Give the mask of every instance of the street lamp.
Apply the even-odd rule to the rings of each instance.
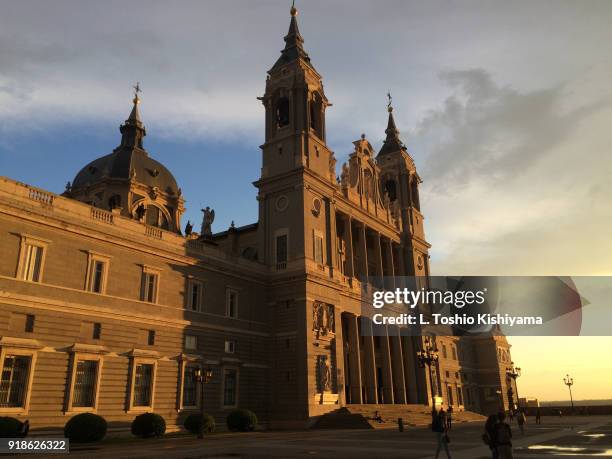
[[[197,368],[194,373],[196,381],[200,384],[200,413],[201,417],[199,426],[198,437],[200,439],[204,438],[204,386],[209,383],[213,376],[213,370],[209,367],[204,372],[201,368]]]
[[[513,390],[512,385],[512,380],[514,382],[514,386],[516,390],[517,406],[519,405],[519,401],[518,388],[516,383],[516,379],[521,376],[521,367],[515,367],[514,362],[511,362],[511,366],[506,369],[506,373],[507,379],[510,383],[508,390],[510,410],[513,410],[514,406]]]
[[[562,380],[564,380],[564,384],[568,386],[570,397],[572,413],[573,413],[574,409],[573,398],[572,394],[571,387],[574,383],[574,382],[573,378],[568,375],[570,374],[566,374],[566,377]]]
[[[438,360],[438,350],[435,343],[430,337],[425,337],[423,344],[423,349],[417,352],[417,357],[420,367],[423,368],[427,367],[429,372],[431,389],[432,401],[432,415],[435,414],[435,394],[432,375],[432,367]]]

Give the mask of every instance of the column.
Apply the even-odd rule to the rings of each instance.
[[[381,356],[382,382],[383,403],[388,404],[394,404],[393,378],[392,371],[391,352],[387,326],[385,324],[384,328],[379,328],[379,330],[385,331],[383,335],[379,337],[381,344],[380,354]]]
[[[354,314],[345,314],[348,326],[347,328],[348,334],[347,338],[348,348],[348,362],[349,366],[347,372],[348,372],[349,388],[348,387],[350,402],[354,404],[363,404],[362,397],[361,365],[360,358],[360,347],[359,343],[358,318]]]
[[[382,250],[381,237],[380,233],[376,233],[374,250],[376,259],[378,273],[382,279],[384,275],[383,263]]]
[[[375,404],[379,402],[377,396],[377,389],[375,357],[374,342],[372,330],[372,323],[370,319],[362,316],[360,319],[362,326],[362,333],[364,345],[363,356],[364,364],[362,368],[362,382],[365,388],[365,403]]]
[[[338,256],[337,247],[337,238],[336,215],[335,206],[331,199],[326,199],[324,200],[326,207],[326,231],[327,245],[326,249],[328,252],[328,262],[330,277],[334,278],[334,272],[336,268],[336,260]]]
[[[361,272],[367,281],[368,274],[368,262],[367,249],[366,228],[365,223],[360,223],[361,227],[360,232],[360,239],[359,243],[360,247]]]
[[[388,327],[390,344],[393,382],[394,394],[394,402],[397,404],[403,404],[407,403],[404,368],[402,354],[402,345],[399,333],[399,328],[395,326]]]
[[[350,278],[355,277],[353,252],[354,254],[353,246],[352,223],[352,219],[349,215],[348,217],[343,219],[344,223],[344,228],[343,235],[345,242],[346,251],[345,258],[346,258],[345,275]]]
[[[395,289],[396,285],[394,277],[395,276],[394,259],[393,252],[392,243],[391,239],[387,239],[385,246],[387,255],[386,258],[387,264],[387,271],[386,275],[390,277],[387,283],[386,288],[391,289]]]

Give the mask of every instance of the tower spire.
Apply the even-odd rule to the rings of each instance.
[[[146,131],[140,117],[139,109],[140,99],[139,95],[142,91],[140,88],[139,82],[138,81],[134,87],[133,107],[129,115],[124,124],[119,128],[122,135],[121,147],[126,147],[131,148],[136,147],[142,149],[142,138],[146,135]]]
[[[281,55],[272,68],[272,70],[280,66],[300,58],[310,62],[310,59],[303,47],[304,40],[299,31],[297,20],[298,11],[295,5],[295,1],[293,1],[290,11],[290,16],[291,16],[289,28],[287,35],[284,37],[285,45],[284,49],[281,51]]]
[[[389,91],[387,94],[388,102],[387,106],[388,116],[388,122],[387,127],[385,131],[386,135],[386,138],[380,151],[379,155],[390,153],[402,150],[405,150],[405,146],[399,137],[400,133],[396,126],[393,115],[392,97]]]

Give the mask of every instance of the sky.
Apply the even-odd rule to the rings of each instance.
[[[606,0],[464,1],[297,0],[299,26],[314,66],[323,76],[326,94],[333,104],[326,114],[328,143],[341,165],[362,132],[378,149],[385,134],[387,91],[392,93],[396,123],[423,179],[421,198],[434,275],[612,275],[612,178],[612,3]],[[263,95],[266,73],[278,57],[289,22],[290,2],[273,0],[163,1],[0,1],[0,174],[59,193],[86,163],[113,150],[121,140],[118,128],[131,110],[132,87],[138,80],[142,88],[140,111],[147,130],[145,148],[174,173],[187,201],[187,218],[199,225],[202,206],[216,209],[215,231],[257,220],[256,190],[252,184],[260,174],[264,111],[256,97]],[[575,373],[577,398],[612,398],[612,370],[609,357],[599,353],[612,344],[610,338],[511,338],[514,360],[526,370],[520,381],[523,394],[552,400],[568,396],[560,378],[568,372]]]

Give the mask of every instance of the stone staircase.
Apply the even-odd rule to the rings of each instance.
[[[414,426],[427,426],[431,424],[431,408],[425,405],[407,404],[399,405],[371,404],[361,404],[359,405],[348,405],[339,409],[321,416],[312,427],[316,429],[379,429],[398,428],[398,418],[402,418],[405,427]],[[485,422],[486,417],[470,411],[453,411],[453,423],[470,422]],[[376,410],[382,419],[382,423],[373,419]]]

